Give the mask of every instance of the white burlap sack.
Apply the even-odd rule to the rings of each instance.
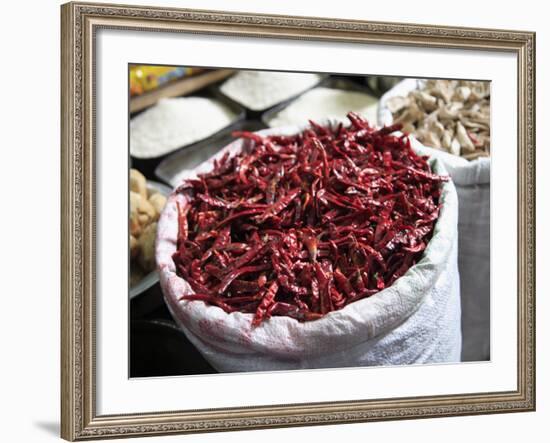
[[[461,338],[460,325],[460,293],[457,263],[457,195],[452,181],[444,185],[442,196],[443,207],[432,238],[421,261],[400,278],[390,287],[368,298],[355,302],[316,321],[301,323],[289,317],[273,317],[254,328],[251,324],[253,315],[236,312],[229,314],[217,307],[207,305],[201,301],[181,301],[180,296],[193,291],[186,281],[176,275],[172,255],[176,249],[177,227],[177,203],[186,204],[186,197],[174,194],[170,196],[158,224],[156,254],[161,284],[166,302],[174,318],[188,338],[219,372],[256,371],[382,365],[396,365],[460,361]],[[186,174],[188,178],[212,168],[212,159]],[[220,157],[225,151],[238,152],[243,144],[240,140],[231,144],[215,156]],[[289,128],[263,131],[259,133],[292,134],[302,128]],[[442,164],[434,164],[436,173],[445,173]]]
[[[462,336],[463,342],[462,361],[472,361],[489,360],[490,354],[490,158],[482,158],[472,161],[435,149],[425,148],[428,155],[440,159],[454,181],[458,197],[459,208],[458,227],[458,263],[460,275],[462,312]],[[386,107],[386,101],[395,96],[405,96],[412,90],[423,85],[422,80],[406,79],[398,84],[381,98],[378,110],[378,125],[390,125],[393,120],[391,112]],[[417,141],[413,140],[413,147],[421,144]]]

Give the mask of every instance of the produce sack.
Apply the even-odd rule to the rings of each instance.
[[[459,362],[461,346],[459,278],[457,264],[457,196],[453,183],[449,181],[442,184],[441,209],[433,234],[421,260],[389,287],[371,296],[349,304],[340,310],[331,312],[319,319],[302,323],[290,317],[274,316],[257,326],[252,326],[253,315],[239,312],[227,313],[217,306],[208,305],[201,301],[180,300],[182,295],[192,293],[192,289],[186,281],[177,275],[172,256],[176,250],[178,230],[178,204],[187,205],[187,196],[173,193],[169,198],[158,224],[156,256],[165,301],[175,320],[189,339],[215,369],[221,372],[260,371],[430,363]],[[244,140],[237,140],[194,170],[187,171],[184,178],[195,178],[197,174],[211,171],[215,158],[221,158],[225,152],[236,153],[244,147]],[[279,134],[290,135],[301,131],[304,126],[260,131],[261,135]],[[432,166],[435,173],[446,174],[443,165],[435,159]]]
[[[460,277],[462,312],[462,338],[463,342],[462,361],[475,361],[488,360],[490,356],[490,158],[480,158],[470,161],[443,151],[426,147],[427,154],[441,161],[452,178],[457,191],[459,211],[458,222],[458,262]],[[414,79],[405,79],[381,97],[378,112],[378,125],[388,125],[392,123],[393,117],[386,104],[389,99],[396,96],[406,96],[412,90],[422,86],[422,82]],[[411,137],[412,146],[421,146],[420,142]]]

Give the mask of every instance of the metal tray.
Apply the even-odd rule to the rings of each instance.
[[[352,91],[364,93],[374,97],[377,97],[370,88],[363,84],[357,82],[345,77],[331,76],[319,83],[316,87],[324,87],[334,89],[339,89],[348,91]],[[276,115],[291,104],[291,103],[300,96],[297,96],[292,99],[284,102],[270,109],[261,115],[261,119],[262,123],[269,127],[269,121]]]
[[[236,139],[230,134],[234,131],[250,131],[252,132],[267,128],[264,124],[258,121],[252,121],[244,120],[204,140],[168,156],[159,164],[155,170],[155,175],[164,182],[174,187],[178,185],[177,175],[184,170],[193,169],[201,163],[211,157],[217,152]]]

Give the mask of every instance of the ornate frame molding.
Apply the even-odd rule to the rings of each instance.
[[[535,407],[535,33],[527,32],[373,22],[176,9],[81,3],[69,3],[62,6],[62,56],[61,60],[62,84],[62,197],[61,220],[62,239],[61,362],[61,435],[68,441],[123,436],[133,436],[342,423],[522,411],[533,411]],[[94,31],[104,27],[157,32],[178,32],[368,43],[506,51],[518,55],[518,252],[518,390],[509,392],[359,401],[218,409],[111,416],[97,416],[95,412],[95,254],[94,85]]]

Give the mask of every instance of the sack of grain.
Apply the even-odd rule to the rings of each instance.
[[[176,249],[178,227],[177,204],[184,205],[188,202],[183,194],[172,194],[159,220],[156,253],[162,290],[169,310],[190,341],[219,372],[231,372],[279,370],[450,362],[460,362],[461,339],[460,322],[460,292],[457,262],[457,197],[453,182],[444,183],[441,199],[442,208],[431,239],[422,259],[391,286],[370,297],[351,303],[340,310],[331,312],[320,319],[303,323],[289,317],[275,316],[256,327],[252,326],[252,315],[238,312],[227,313],[218,307],[199,301],[181,300],[181,296],[193,292],[187,282],[177,275],[172,256]],[[192,171],[187,171],[185,178],[191,178],[212,168],[214,158],[221,158],[225,152],[236,153],[242,149],[244,141],[238,140]],[[260,131],[261,135],[276,134],[291,135],[303,129],[298,127]],[[436,173],[445,174],[444,166],[436,160],[432,166]]]
[[[459,211],[458,224],[458,263],[460,275],[462,314],[462,336],[463,342],[462,361],[481,361],[490,359],[490,162],[490,158],[483,157],[470,161],[437,149],[425,148],[428,155],[441,161],[452,178],[457,191]],[[387,101],[393,97],[406,96],[410,91],[422,87],[423,82],[415,79],[406,79],[398,84],[381,98],[378,111],[378,125],[390,125],[394,120],[387,106]],[[420,142],[411,137],[413,146],[421,146]]]

